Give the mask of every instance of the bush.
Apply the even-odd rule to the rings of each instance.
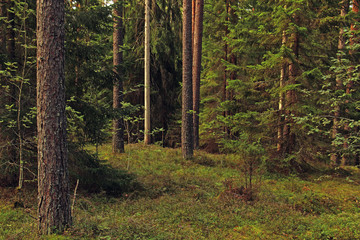
[[[102,163],[100,159],[94,154],[92,154],[85,150],[80,150],[74,147],[70,147],[69,162],[69,170],[71,185],[74,187],[77,179],[79,179],[79,189],[85,190],[90,193],[98,193],[104,191],[109,195],[114,196],[120,196],[122,193],[127,192],[134,190],[139,186],[136,180],[134,175],[122,170],[115,169],[107,164]]]

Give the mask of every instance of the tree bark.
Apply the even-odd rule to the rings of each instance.
[[[64,48],[64,40],[65,36],[64,25],[64,1],[50,0],[37,0],[37,117],[38,139],[38,214],[39,232],[42,234],[50,234],[56,232],[62,232],[67,226],[71,225],[71,220],[68,173],[68,154],[66,136],[65,95]]]
[[[282,91],[282,90],[285,85],[287,78],[287,71],[288,65],[285,61],[283,58],[283,62],[280,75],[280,82],[279,86],[281,91],[279,95],[279,117],[277,146],[277,152],[279,153],[283,153],[284,136],[283,137],[284,131],[283,133],[284,127],[284,116],[283,118],[284,110],[285,97]],[[287,42],[287,38],[286,33],[287,32],[283,31],[282,40],[282,46],[285,47]]]
[[[228,94],[227,87],[228,83],[227,80],[227,70],[225,64],[224,66],[224,71],[222,89],[222,102],[224,102],[228,100]],[[224,61],[227,62],[228,60],[228,45],[226,41],[225,40],[224,51]],[[229,21],[228,11],[229,7],[229,0],[225,0],[225,10],[226,12],[225,21]],[[227,37],[229,33],[229,31],[227,25],[225,25],[225,37]],[[224,117],[228,116],[228,111],[226,110],[224,110],[223,115]],[[228,129],[225,125],[223,129],[225,133],[228,133]]]
[[[144,143],[146,144],[150,144],[151,142],[150,127],[151,129],[150,122],[151,115],[150,112],[150,4],[151,4],[150,0],[146,0],[145,3],[145,74],[144,72],[145,77],[145,81],[144,85],[145,89],[145,100],[144,98],[145,106],[145,116]]]
[[[121,65],[123,60],[123,56],[122,51],[120,48],[123,44],[123,30],[122,11],[122,7],[118,0],[114,0],[114,4],[113,15],[114,19],[113,32],[113,70],[114,74],[113,98],[113,108],[116,112],[121,109],[123,98],[123,85],[121,73]],[[123,117],[117,115],[113,121],[113,132],[112,147],[113,153],[124,153],[124,122]]]
[[[192,34],[191,36],[192,28],[192,5],[191,0],[183,0],[183,40],[183,50],[182,83],[183,83],[182,90],[182,152],[183,158],[188,159],[193,157],[193,113],[191,112],[192,108],[193,99],[192,86]]]
[[[204,0],[196,0],[196,8],[195,6],[196,11],[195,15],[194,32],[194,39],[193,44],[194,42],[193,55],[193,67],[192,71],[193,79],[193,108],[194,112],[193,115],[194,137],[194,148],[197,149],[199,148],[199,116],[200,94],[200,88],[201,66],[202,45],[203,25],[203,18]]]

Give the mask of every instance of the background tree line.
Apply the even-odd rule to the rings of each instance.
[[[200,147],[215,152],[233,152],[259,140],[271,159],[292,159],[298,161],[318,161],[335,164],[358,163],[357,152],[358,139],[357,78],[357,2],[341,1],[230,1],[211,1],[205,3],[202,60],[200,119]],[[112,34],[113,28],[112,7],[102,1],[84,1],[66,1],[66,71],[66,91],[69,140],[81,148],[86,144],[101,144],[111,136],[110,120],[119,114],[124,117],[124,142],[129,143],[143,140],[143,129],[144,29],[145,3],[137,1],[121,1],[123,28],[123,44],[119,47],[124,59],[118,67],[119,75],[124,86],[122,108],[114,113],[112,106],[113,69],[112,64]],[[8,0],[1,3],[1,164],[8,182],[12,182],[17,178],[19,163],[25,166],[28,178],[36,172],[33,161],[35,154],[35,53],[35,3],[15,0]],[[151,112],[152,140],[166,146],[180,146],[181,70],[181,40],[182,10],[180,1],[154,1],[150,3]]]

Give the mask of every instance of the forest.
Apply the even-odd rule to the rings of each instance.
[[[350,239],[360,239],[360,93],[360,17],[358,0],[114,0],[0,0],[0,239]]]

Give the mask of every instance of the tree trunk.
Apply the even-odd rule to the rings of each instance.
[[[287,78],[287,71],[288,65],[283,58],[283,62],[280,75],[280,91],[281,91],[279,95],[279,117],[277,146],[277,152],[279,153],[283,153],[284,135],[283,137],[284,131],[283,133],[284,127],[284,116],[283,118],[284,110],[284,106],[285,98],[284,94],[282,90],[285,85]],[[282,46],[285,47],[287,42],[287,38],[286,33],[287,32],[283,31],[282,42]]]
[[[195,25],[196,12],[198,10],[196,8],[197,0],[192,0],[192,35],[194,39]],[[194,50],[194,42],[195,44],[194,40],[193,43],[192,47]]]
[[[228,20],[229,24],[231,24],[235,26],[237,24],[237,20],[238,18],[234,10],[233,5],[236,5],[236,2],[234,0],[230,0],[227,7],[228,10],[227,11]],[[230,58],[229,60],[232,65],[236,65],[237,63],[237,58],[233,51],[234,50],[236,49],[232,48],[227,50],[230,52]],[[236,80],[237,76],[237,74],[235,70],[231,70],[230,73],[230,80]],[[232,91],[231,89],[227,91],[227,100],[233,100],[233,89]],[[229,111],[228,113],[229,115],[234,114]],[[227,29],[227,34],[228,36],[229,32]]]
[[[64,1],[50,0],[37,0],[37,117],[38,139],[38,212],[39,232],[42,234],[50,234],[56,232],[62,232],[67,226],[71,225],[71,220],[68,173],[68,154],[66,138],[65,94],[64,49],[64,40],[65,36],[64,25]]]
[[[336,136],[338,133],[339,123],[340,111],[340,107],[341,106],[337,105],[335,106],[333,123],[331,135],[332,135],[332,139],[335,140]],[[338,46],[338,51],[343,51],[345,48],[345,44],[346,42],[344,34],[344,27],[340,28]],[[336,166],[339,162],[339,158],[336,152],[336,148],[337,147],[333,146],[333,150],[330,159],[331,165]],[[346,16],[349,3],[349,1],[347,0],[343,0],[341,3],[341,11],[340,16],[345,17]],[[336,77],[336,85],[335,89],[339,91],[342,87],[343,83],[340,77]],[[341,56],[338,56],[338,61],[341,61]]]
[[[113,32],[113,68],[114,75],[113,98],[113,108],[116,112],[121,109],[123,98],[123,85],[121,73],[121,66],[123,59],[122,51],[119,47],[123,45],[123,30],[122,13],[122,9],[121,2],[119,5],[118,0],[115,0],[114,3],[113,15],[114,19]],[[113,121],[113,134],[112,145],[113,153],[124,153],[124,142],[123,138],[124,132],[124,122],[123,117],[117,116]]]
[[[145,128],[144,135],[145,133],[144,140],[145,144],[150,144],[151,142],[150,127],[150,120],[151,116],[150,111],[150,4],[151,4],[150,0],[146,0],[145,3],[145,75],[145,84],[144,82],[145,90],[145,100],[144,98],[145,106]]]
[[[195,9],[196,9],[194,28],[194,34],[193,63],[193,67],[192,71],[193,77],[193,108],[194,112],[193,115],[194,137],[194,148],[197,149],[199,148],[199,116],[200,94],[200,88],[201,66],[202,45],[203,23],[203,16],[204,0],[196,0],[196,5]]]
[[[182,84],[183,82],[182,91],[182,152],[183,158],[188,159],[193,157],[193,113],[191,112],[192,108],[193,99],[192,86],[192,38],[191,34],[192,28],[192,5],[191,0],[183,0],[183,51],[182,55],[183,59],[182,74]]]
[[[225,64],[224,66],[224,72],[222,90],[222,102],[224,102],[228,100],[228,96],[227,85],[228,85],[227,80],[227,70]],[[227,62],[228,60],[228,45],[226,41],[225,40],[224,51],[224,61]],[[228,0],[225,0],[225,10],[226,12],[225,21],[229,21],[229,20],[228,14],[229,4]],[[225,37],[227,37],[229,33],[229,31],[227,25],[225,25]],[[228,110],[224,110],[223,115],[225,118],[228,114]],[[228,131],[228,129],[225,125],[224,130],[225,133],[229,132]]]

